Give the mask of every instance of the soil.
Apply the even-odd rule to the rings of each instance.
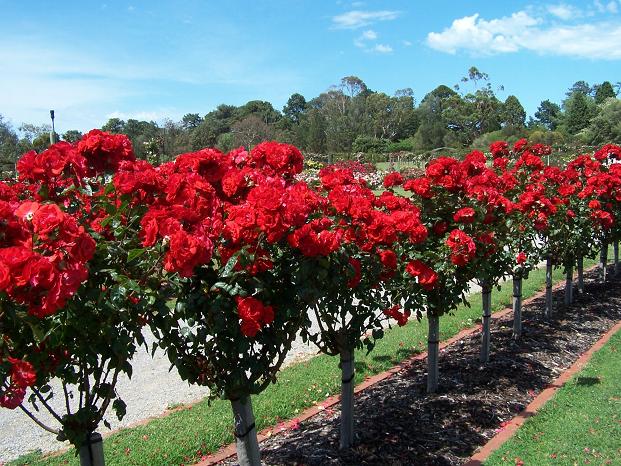
[[[465,463],[477,448],[485,444],[509,420],[525,408],[536,395],[554,380],[621,318],[621,282],[617,280],[604,284],[596,283],[597,271],[586,275],[585,294],[575,293],[575,303],[569,307],[562,306],[564,289],[557,290],[554,295],[556,305],[550,322],[543,319],[544,297],[535,300],[523,308],[523,337],[517,342],[512,339],[512,316],[492,322],[492,350],[490,362],[484,365],[479,362],[480,335],[476,333],[445,348],[440,355],[440,387],[437,394],[426,394],[426,360],[414,361],[392,377],[366,389],[355,397],[355,426],[356,444],[351,450],[341,452],[338,448],[339,424],[339,403],[291,429],[275,434],[260,444],[263,462],[267,465],[459,465]],[[236,464],[234,458],[219,464]]]

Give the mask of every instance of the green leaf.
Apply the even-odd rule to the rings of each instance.
[[[143,248],[139,248],[137,249],[133,249],[128,252],[127,261],[128,262],[130,262],[144,254],[147,250]]]

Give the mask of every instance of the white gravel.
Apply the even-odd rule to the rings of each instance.
[[[134,374],[131,380],[124,376],[119,379],[117,386],[118,392],[127,405],[127,415],[119,422],[110,408],[107,418],[113,429],[125,427],[151,417],[161,415],[170,407],[183,403],[189,403],[200,400],[208,394],[209,390],[205,387],[191,386],[180,378],[175,370],[169,371],[170,364],[167,357],[161,350],[153,356],[142,346],[133,359]],[[49,452],[70,446],[68,442],[59,443],[54,435],[36,426],[20,409],[12,410],[0,408],[0,466],[4,462],[9,461],[34,450]],[[304,343],[299,339],[294,342],[285,364],[308,357],[316,353],[317,349]],[[56,427],[54,419],[43,409],[37,416],[49,426]],[[49,401],[52,406],[58,408],[64,403],[64,397],[59,396]],[[57,380],[51,383],[55,392],[62,394],[62,386]],[[154,338],[149,332],[147,339],[150,345]],[[103,433],[108,430],[102,425],[99,431]],[[64,412],[63,408],[58,411]]]
[[[180,378],[175,370],[169,371],[170,364],[166,355],[160,350],[153,356],[142,346],[133,359],[134,374],[131,380],[126,377],[120,378],[117,385],[118,392],[127,405],[127,415],[119,422],[110,409],[107,418],[113,429],[129,426],[150,417],[159,416],[169,408],[179,404],[198,401],[208,394],[208,388],[197,386],[191,386]],[[37,450],[48,452],[68,447],[68,442],[61,443],[57,441],[54,435],[45,431],[37,426],[20,410],[0,409],[0,464],[32,451]],[[299,337],[293,344],[284,365],[310,357],[318,352],[315,346],[303,343]],[[55,426],[53,418],[42,411],[39,414],[41,420],[51,426]],[[55,392],[62,393],[62,386],[56,381],[52,384]],[[63,397],[57,397],[51,401],[52,406],[60,406]],[[472,284],[471,293],[481,291],[477,285]],[[150,333],[146,337],[150,347],[153,337]],[[102,426],[99,431],[104,433],[108,430]],[[317,331],[317,325],[313,322],[313,331]]]

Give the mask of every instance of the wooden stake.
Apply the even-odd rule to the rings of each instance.
[[[439,346],[439,317],[428,315],[428,367],[427,390],[428,393],[436,393],[438,386],[439,370],[438,366]]]
[[[600,266],[601,278],[602,282],[606,282],[607,274],[607,264],[608,248],[608,244],[604,241],[600,254]]]
[[[553,300],[552,297],[552,261],[550,256],[546,260],[546,303],[544,312],[544,316],[546,320],[551,318]]]
[[[102,436],[96,432],[90,434],[85,442],[81,446],[79,451],[80,465],[83,466],[105,466],[105,462],[103,448],[103,441]]]
[[[522,275],[518,274],[513,276],[513,338],[516,340],[520,339],[522,332]]]
[[[346,449],[352,447],[354,442],[354,377],[355,373],[354,358],[354,352],[350,350],[343,350],[340,354],[340,364],[342,376],[341,397],[340,439],[340,449]]]
[[[579,258],[578,256],[577,271],[578,276],[577,283],[577,288],[579,293],[582,294],[584,291],[584,271],[583,258],[581,255]]]
[[[240,466],[261,466],[260,453],[252,406],[250,396],[236,400],[231,400],[231,404],[234,416],[237,457]]]
[[[567,267],[566,274],[565,294],[564,299],[564,303],[566,306],[570,305],[573,301],[573,267],[569,266],[571,267]]]
[[[491,308],[491,286],[487,283],[482,285],[482,306],[483,310],[482,323],[482,342],[481,347],[480,360],[483,364],[489,362],[491,333],[490,332]]]

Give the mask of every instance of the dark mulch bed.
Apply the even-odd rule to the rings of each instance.
[[[356,447],[343,453],[338,450],[339,420],[339,404],[300,424],[299,429],[282,432],[261,443],[263,461],[269,465],[462,465],[479,447],[484,444],[510,419],[522,410],[543,389],[567,368],[621,317],[621,287],[618,281],[604,285],[588,280],[584,296],[577,295],[575,304],[567,308],[557,304],[552,322],[542,320],[544,298],[538,299],[524,308],[524,336],[519,342],[513,342],[511,317],[492,323],[492,352],[490,364],[479,364],[480,335],[475,335],[461,340],[442,351],[440,358],[440,391],[433,395],[426,394],[426,361],[417,361],[394,376],[369,388],[356,397]],[[563,289],[555,291],[555,303],[563,303]]]

